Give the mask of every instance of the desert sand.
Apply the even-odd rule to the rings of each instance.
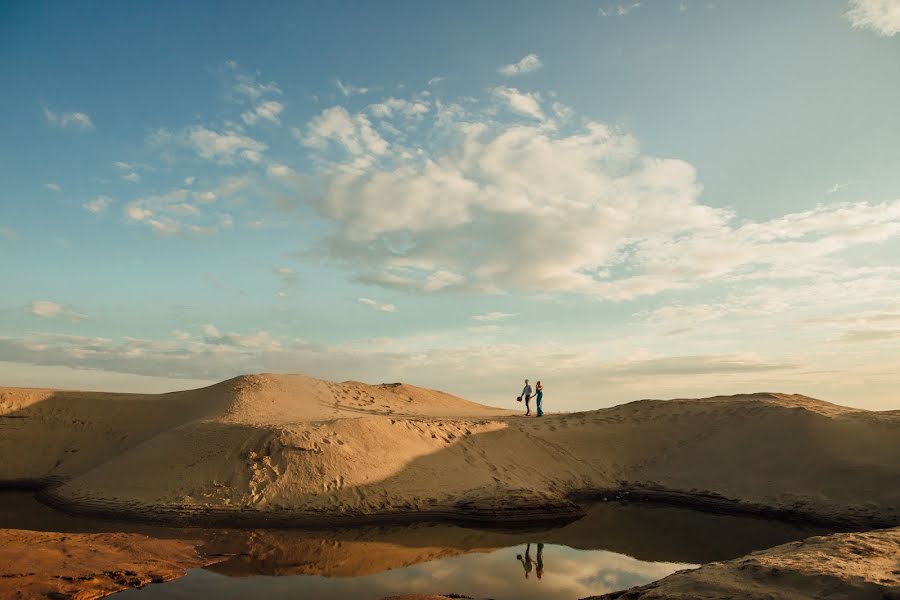
[[[327,528],[371,522],[451,519],[507,525],[583,517],[585,499],[655,500],[729,513],[748,513],[853,528],[892,527],[900,523],[900,414],[852,409],[794,394],[764,393],[698,399],[644,400],[601,410],[525,419],[520,412],[484,406],[444,393],[405,384],[335,383],[298,375],[261,374],[238,377],[206,388],[158,395],[117,394],[0,387],[0,485],[40,488],[43,501],[74,513],[184,524],[275,527],[290,525]],[[777,573],[799,571],[797,589],[818,590],[827,583],[807,576],[817,568],[866,591],[843,562],[862,541],[872,545],[872,568],[864,567],[871,584],[889,590],[895,578],[897,529],[803,546],[779,546],[768,558],[753,554],[750,563],[720,563],[662,580],[669,587],[699,576],[729,580],[728,569],[737,569],[762,587],[784,583]],[[265,570],[295,573],[315,555],[334,573],[359,572],[374,543],[387,566],[440,557],[447,549],[381,542],[351,538],[334,557],[313,539],[301,546],[287,544],[286,554]],[[223,570],[259,572],[250,542],[242,560],[223,563]],[[256,543],[267,557],[277,545],[262,531]],[[471,551],[478,543],[461,543]]]
[[[151,583],[168,581],[183,575],[186,569],[210,564],[211,560],[200,557],[192,542],[181,540],[160,540],[137,534],[117,533],[101,533],[97,534],[40,532],[0,528],[0,598],[74,598],[81,600],[101,598],[128,588],[139,588]]]
[[[514,412],[476,404],[444,393],[403,384],[369,385],[356,382],[334,383],[303,376],[266,374],[239,377],[207,388],[159,395],[132,395],[7,388],[0,390],[0,481],[17,485],[60,483],[46,492],[45,499],[69,510],[150,519],[232,525],[335,525],[382,518],[526,521],[571,518],[582,514],[576,499],[611,496],[658,499],[719,510],[757,512],[852,526],[893,526],[900,520],[900,414],[845,408],[803,396],[771,393],[668,401],[644,400],[596,411],[525,418]]]
[[[648,585],[583,600],[711,600],[725,598],[740,600],[848,600],[887,600],[900,598],[900,529],[895,529],[814,537],[754,553],[736,560],[706,564],[698,569],[681,571]]]

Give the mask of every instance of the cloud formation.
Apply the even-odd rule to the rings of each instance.
[[[543,64],[541,60],[537,54],[531,53],[514,63],[503,65],[497,71],[502,75],[509,77],[533,72],[541,68]]]
[[[31,315],[49,319],[61,319],[75,322],[85,320],[87,316],[79,313],[68,305],[46,300],[35,300],[30,303],[26,309]]]
[[[61,128],[68,128],[85,131],[94,129],[93,123],[88,115],[82,112],[65,112],[60,114],[53,111],[48,108],[44,108],[44,116],[46,121],[51,124]]]
[[[112,199],[106,196],[101,195],[92,200],[82,204],[82,208],[88,212],[97,215],[101,215],[105,213],[113,201]]]
[[[900,0],[850,0],[849,8],[845,15],[854,28],[871,30],[882,36],[892,36],[900,32]]]
[[[366,297],[358,298],[358,302],[367,306],[368,306],[377,311],[384,312],[396,312],[397,308],[394,304],[385,303],[381,303],[375,300]]]

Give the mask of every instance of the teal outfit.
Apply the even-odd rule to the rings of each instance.
[[[537,407],[537,416],[543,416],[542,405],[542,400],[543,394],[542,390],[537,392],[537,399],[536,403]]]

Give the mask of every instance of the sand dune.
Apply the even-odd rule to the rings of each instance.
[[[709,600],[727,598],[738,600],[784,599],[797,600],[881,600],[900,598],[900,528],[889,530],[838,534],[822,537],[814,537],[754,553],[735,560],[708,564],[694,570],[681,571],[648,585],[583,600]]]
[[[301,376],[265,374],[239,377],[207,388],[154,396],[4,388],[0,394],[0,452],[12,458],[0,465],[0,480],[18,483],[60,481],[45,497],[70,509],[154,519],[263,525],[348,523],[384,515],[391,518],[450,517],[475,520],[563,518],[581,514],[574,498],[622,493],[699,504],[718,509],[779,513],[853,525],[895,525],[900,517],[900,414],[849,409],[798,395],[759,394],[691,400],[640,401],[603,410],[526,419],[512,412],[480,405],[444,393],[403,384],[369,385],[356,382],[334,383]]]

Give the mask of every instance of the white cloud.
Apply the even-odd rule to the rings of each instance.
[[[496,87],[492,91],[498,97],[506,101],[510,109],[517,113],[543,121],[545,117],[540,106],[541,99],[539,93],[535,92],[530,93],[521,91],[515,88],[503,87]]]
[[[43,300],[35,300],[30,303],[26,310],[35,316],[51,319],[62,319],[76,322],[86,319],[86,315],[81,314],[77,312],[70,306],[55,302]]]
[[[244,102],[248,101],[254,102],[267,95],[280,95],[282,91],[276,82],[259,82],[256,74],[247,73],[241,70],[239,65],[234,61],[227,61],[225,65],[229,85],[229,89],[233,99]]]
[[[419,101],[409,101],[402,99],[392,97],[386,99],[380,103],[370,105],[369,110],[374,117],[383,119],[390,118],[396,114],[408,118],[413,118],[421,116],[427,113],[431,109],[427,103]]]
[[[355,86],[351,84],[342,82],[340,79],[335,79],[335,85],[343,96],[348,97],[355,95],[359,95],[369,93],[370,89],[366,87]]]
[[[543,64],[537,54],[531,53],[514,63],[505,65],[499,68],[498,71],[501,75],[508,76],[513,76],[533,72],[541,68]]]
[[[481,322],[496,322],[508,319],[516,315],[513,313],[506,313],[504,312],[494,311],[486,313],[472,316],[472,319]]]
[[[568,106],[559,102],[553,102],[551,107],[555,115],[562,121],[566,121],[572,117],[575,112]]]
[[[197,178],[193,176],[189,176],[184,179],[184,184],[188,186],[190,186],[194,184]]]
[[[326,149],[331,141],[337,144],[353,157],[361,157],[386,154],[389,145],[374,128],[367,117],[361,113],[351,116],[344,107],[336,106],[324,110],[310,121],[306,135],[295,130],[295,135],[307,146],[318,149]]]
[[[900,202],[880,204],[832,204],[766,221],[736,223],[733,211],[700,203],[701,186],[693,166],[684,161],[642,154],[634,137],[598,122],[588,122],[579,130],[564,135],[544,122],[508,122],[478,108],[450,111],[438,102],[422,123],[428,144],[412,149],[387,141],[363,113],[351,114],[341,107],[329,108],[313,119],[303,140],[311,149],[323,181],[324,194],[312,201],[321,216],[335,223],[338,230],[325,241],[329,257],[353,270],[356,280],[384,287],[432,292],[463,290],[493,292],[521,289],[551,293],[569,292],[619,300],[696,287],[706,281],[796,277],[800,271],[854,245],[881,242],[900,233]],[[543,118],[537,98],[507,87],[498,92],[518,104],[520,115]],[[345,150],[344,159],[334,160],[330,142]]]
[[[441,76],[437,76],[428,80],[427,85],[429,86],[433,86],[438,84],[446,80],[446,77]]]
[[[232,129],[226,129],[223,133],[203,126],[194,126],[173,134],[166,129],[157,130],[148,136],[148,144],[154,147],[160,148],[166,153],[170,153],[173,146],[179,146],[188,148],[194,151],[197,155],[206,160],[223,165],[232,165],[242,158],[252,163],[261,162],[263,153],[268,149],[267,145],[239,132]]]
[[[845,15],[854,28],[867,29],[871,30],[882,36],[892,36],[900,32],[900,0],[850,0],[848,10]]]
[[[377,311],[384,312],[396,312],[397,308],[394,304],[381,303],[369,298],[362,297],[358,298],[358,302],[362,304],[366,305]]]
[[[47,108],[44,108],[44,116],[47,122],[61,128],[70,128],[82,130],[92,130],[94,126],[90,118],[87,114],[80,112],[65,112],[61,114],[56,113]]]
[[[140,174],[136,172],[131,172],[121,176],[122,180],[131,183],[136,183],[140,182],[142,178]]]
[[[244,112],[241,116],[243,121],[248,125],[252,125],[261,119],[273,123],[278,123],[282,112],[284,108],[284,104],[273,100],[269,100],[259,104],[249,111]]]
[[[101,195],[90,201],[81,205],[83,209],[96,215],[100,215],[105,213],[113,201],[111,198]]]
[[[43,185],[45,188],[55,192],[61,192],[62,190],[61,186],[55,183],[47,183]]]
[[[286,165],[278,163],[272,163],[267,168],[267,173],[270,177],[281,178],[289,178],[296,175],[295,171]]]
[[[612,16],[626,16],[632,11],[640,7],[642,2],[631,2],[629,3],[608,4],[606,8],[598,8],[598,14],[603,17]]]

